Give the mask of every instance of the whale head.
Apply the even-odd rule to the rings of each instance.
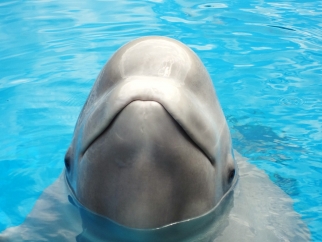
[[[210,76],[201,61],[194,52],[181,42],[165,37],[143,37],[135,40],[121,47],[104,66],[97,79],[80,114],[75,127],[73,139],[65,157],[66,175],[67,181],[77,200],[90,211],[108,218],[124,226],[143,229],[156,228],[193,218],[206,213],[218,205],[222,199],[233,187],[237,180],[238,170],[233,155],[230,135],[227,123],[217,98]]]

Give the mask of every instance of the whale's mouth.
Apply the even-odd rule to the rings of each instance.
[[[77,138],[76,143],[80,151],[80,155],[83,155],[92,143],[104,132],[123,109],[131,103],[137,101],[152,101],[160,104],[172,118],[185,132],[195,144],[199,147],[213,165],[215,162],[215,154],[218,153],[218,142],[222,133],[228,129],[225,119],[220,120],[220,115],[213,117],[207,112],[205,108],[192,93],[188,91],[183,87],[178,87],[168,79],[157,77],[131,77],[121,85],[118,85],[109,92],[100,97],[93,105],[92,109],[77,125],[78,129],[74,131]]]
[[[183,140],[195,149],[211,164],[213,164],[205,152],[202,149],[189,135],[163,106],[163,105],[155,101],[148,101],[134,100],[127,105],[118,113],[104,130],[88,145],[87,149],[85,149],[84,154],[97,142],[101,142],[105,145],[111,145],[112,143],[116,143],[121,147],[119,149],[121,153],[124,147],[129,147],[132,152],[125,152],[124,157],[130,156],[137,150],[143,150],[144,148],[153,150],[158,146],[162,148],[163,153],[169,150],[178,149],[178,146],[184,146]],[[103,140],[106,135],[113,136],[108,140]],[[145,150],[144,153],[151,153],[151,150]],[[153,157],[157,156],[157,154],[151,156]]]
[[[116,134],[114,138],[108,143],[119,141],[120,148],[115,150],[119,150],[125,160],[127,156],[133,156],[136,150],[132,147],[134,146],[141,150],[146,148],[145,153],[150,153],[150,149],[155,149],[155,146],[163,146],[163,153],[166,150],[173,150],[179,144],[170,137],[173,135],[174,130],[168,131],[163,122],[164,122],[176,129],[177,135],[188,142],[203,155],[209,164],[213,165],[212,161],[200,146],[189,135],[164,107],[159,102],[151,101],[133,100],[121,110],[116,115],[108,125],[87,147],[84,151],[83,155],[95,142],[99,142],[99,139],[107,133],[115,132]],[[120,127],[118,131],[113,130],[113,126],[118,125],[118,122],[121,122]],[[129,150],[129,152],[124,152],[124,148]],[[127,116],[122,118],[120,120],[119,116]],[[163,116],[159,114],[163,112]],[[119,133],[123,133],[122,137]]]

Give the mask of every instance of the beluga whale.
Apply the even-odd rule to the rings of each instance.
[[[307,227],[298,214],[292,209],[293,202],[285,193],[270,181],[266,174],[247,162],[237,151],[233,150],[230,132],[223,112],[217,97],[211,78],[201,60],[189,47],[179,41],[166,37],[150,36],[136,39],[119,48],[101,70],[83,107],[76,123],[72,140],[64,159],[65,169],[55,183],[45,190],[22,225],[6,229],[0,236],[0,241],[168,241],[307,241],[310,237]]]
[[[133,41],[120,48],[106,64],[99,75],[79,116],[75,129],[73,139],[65,158],[67,181],[76,198],[83,206],[96,213],[107,217],[127,227],[145,229],[159,227],[200,216],[214,208],[236,183],[238,175],[236,163],[233,156],[229,129],[215,92],[208,72],[196,54],[181,42],[165,37],[144,37]]]

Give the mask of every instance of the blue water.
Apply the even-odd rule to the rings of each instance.
[[[294,199],[294,208],[302,217],[309,227],[313,241],[322,241],[322,149],[322,1],[316,1],[232,1],[210,2],[202,0],[108,1],[12,1],[0,0],[0,7],[0,171],[0,232],[6,228],[22,223],[42,191],[58,177],[64,166],[63,157],[71,139],[76,120],[97,75],[104,64],[121,45],[137,37],[148,35],[161,35],[176,38],[191,47],[200,57],[210,73],[232,133],[234,148],[243,155],[250,158],[250,162],[266,172],[273,182]]]

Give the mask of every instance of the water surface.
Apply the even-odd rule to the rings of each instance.
[[[57,179],[63,168],[63,157],[70,141],[76,120],[97,75],[104,64],[121,45],[137,37],[148,35],[162,35],[178,39],[188,45],[199,55],[212,77],[217,93],[231,130],[235,149],[269,175],[270,179],[294,200],[294,208],[308,225],[314,242],[322,240],[322,177],[322,67],[322,25],[321,21],[322,3],[318,1],[238,1],[198,1],[194,0],[118,1],[5,1],[0,2],[0,145],[0,231],[22,223],[44,189]]]

